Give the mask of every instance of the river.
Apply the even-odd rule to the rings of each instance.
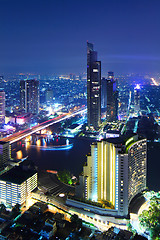
[[[41,138],[36,146],[35,140],[31,142],[28,142],[20,141],[16,143],[12,144],[12,157],[15,158],[20,158],[28,156],[28,159],[34,162],[37,167],[41,170],[43,169],[56,170],[60,170],[67,169],[73,174],[77,176],[81,173],[83,169],[83,165],[84,165],[87,159],[86,156],[90,151],[90,145],[92,142],[92,140],[82,139],[69,139],[70,143],[74,144],[73,145],[72,149],[66,150],[59,150],[41,149],[38,145],[44,145],[45,139]],[[46,143],[49,145],[61,145],[65,144],[66,139],[59,138],[55,138],[53,143]]]
[[[41,138],[38,144],[35,139],[31,142],[20,141],[16,143],[12,144],[12,158],[20,158],[28,156],[28,159],[32,161],[41,170],[46,169],[53,170],[57,170],[57,171],[65,169],[69,170],[72,174],[77,176],[83,171],[83,166],[87,160],[86,156],[90,151],[90,144],[94,141],[89,139],[70,139],[70,143],[73,143],[73,147],[68,150],[49,150],[42,149],[37,145],[46,145],[44,138]],[[160,169],[160,143],[148,143],[147,150],[148,148],[147,167],[147,185],[150,190],[160,191],[160,173],[159,175]],[[62,138],[55,138],[54,141],[47,142],[47,145],[55,145],[59,144],[61,145],[65,144],[66,139]]]

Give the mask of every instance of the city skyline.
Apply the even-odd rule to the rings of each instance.
[[[94,43],[99,54],[98,58],[102,60],[102,75],[106,75],[108,71],[112,71],[121,73],[136,72],[158,72],[160,64],[160,50],[159,43],[160,35],[158,31],[160,23],[159,14],[160,2],[156,0],[152,1],[146,0],[134,1],[129,1],[125,0],[121,1],[116,0],[112,1],[101,1],[94,4],[93,1],[55,1],[48,0],[47,3],[43,0],[37,1],[23,1],[0,0],[1,16],[1,20],[0,24],[1,30],[0,50],[1,54],[0,59],[0,73],[34,72],[62,74],[75,72],[77,74],[86,71],[86,40]],[[96,15],[96,21],[93,19]]]
[[[0,0],[1,17],[0,26],[1,31],[0,44],[0,210],[1,217],[0,226],[0,239],[106,239],[159,239],[160,233],[160,196],[159,185],[160,177],[159,173],[160,163],[158,157],[160,153],[160,37],[160,17],[159,13],[160,5],[160,0],[112,0],[88,1],[58,0]]]

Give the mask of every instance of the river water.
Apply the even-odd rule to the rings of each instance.
[[[28,159],[34,162],[37,167],[41,170],[45,169],[54,170],[60,170],[67,169],[73,174],[77,176],[82,172],[84,163],[87,161],[86,155],[90,152],[90,145],[93,141],[92,140],[82,139],[69,139],[69,143],[70,143],[74,144],[72,148],[68,150],[53,150],[49,148],[44,149],[46,148],[41,149],[39,145],[43,145],[44,146],[45,141],[46,142],[44,138],[42,138],[37,141],[33,140],[32,142],[28,142],[20,141],[16,143],[12,144],[12,157],[15,158],[22,158],[28,156]],[[62,138],[55,138],[54,141],[47,141],[47,145],[51,146],[54,145],[62,145],[66,144],[66,139]]]
[[[73,147],[68,150],[49,150],[42,149],[37,145],[61,145],[65,144],[66,139],[62,138],[54,138],[54,141],[50,141],[46,142],[44,138],[39,138],[38,143],[34,137],[32,142],[28,142],[20,141],[16,143],[12,144],[12,158],[20,158],[28,156],[28,159],[35,163],[36,167],[37,165],[40,170],[58,170],[56,171],[67,169],[73,174],[77,176],[82,172],[83,166],[87,160],[86,156],[90,151],[90,144],[94,141],[89,139],[69,139],[70,143],[73,143]],[[160,147],[160,143],[148,143],[147,172],[147,185],[150,190],[160,191],[160,188]]]

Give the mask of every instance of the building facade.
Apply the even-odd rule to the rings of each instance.
[[[5,92],[4,91],[0,91],[0,125],[1,125],[5,124]]]
[[[146,139],[143,139],[134,143],[132,140],[132,145],[128,150],[128,162],[129,166],[128,171],[128,198],[129,204],[136,194],[142,192],[146,187],[146,182],[147,168],[146,164],[147,160],[146,151],[147,153],[147,148]]]
[[[13,168],[7,172],[1,175],[0,176],[0,201],[7,206],[13,206],[17,204],[18,204],[22,205],[26,200],[27,198],[31,193],[37,186],[37,172],[33,171],[25,171],[19,167],[15,167]]]
[[[128,208],[131,200],[139,193],[146,189],[146,158],[147,153],[146,148],[146,139],[139,140],[137,135],[125,141],[120,138],[109,139],[98,142],[91,145],[91,154],[87,158],[87,165],[83,167],[83,174],[80,178],[80,184],[76,190],[77,196],[93,202],[107,202],[111,203],[113,207],[110,209],[106,209],[103,211],[110,214],[112,209],[113,214],[113,215],[122,216],[128,216]]]
[[[101,123],[101,62],[99,61],[97,61],[97,52],[93,50],[93,44],[87,42],[87,115],[88,125],[89,127],[93,127],[94,129],[98,129],[98,128]]]
[[[39,81],[37,80],[21,80],[20,83],[20,102],[21,110],[27,113],[38,114],[39,112]]]

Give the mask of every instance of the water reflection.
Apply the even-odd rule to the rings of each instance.
[[[36,142],[36,144],[37,146],[41,146],[41,140],[39,138]]]
[[[60,150],[58,151],[64,150],[68,151],[69,150],[73,147],[73,143],[67,139],[58,137],[52,138],[46,137],[36,136],[32,136],[32,138],[28,138],[22,141],[17,142],[13,144],[12,145],[12,158],[18,159],[25,158],[28,154],[29,149],[31,148],[35,148],[38,153],[42,150]]]
[[[20,150],[16,152],[17,156],[17,159],[22,159],[23,157],[23,155],[22,150]]]
[[[86,156],[90,151],[90,145],[93,141],[81,139],[69,139],[69,143],[73,143],[73,147],[71,149],[67,150],[63,150],[55,151],[51,150],[47,151],[41,150],[36,144],[37,140],[40,140],[41,144],[41,146],[50,146],[61,145],[66,144],[66,138],[59,138],[59,140],[56,136],[54,139],[44,138],[33,136],[32,137],[32,141],[26,142],[25,140],[20,142],[21,141],[11,144],[12,150],[12,158],[16,159],[17,157],[17,153],[20,149],[22,153],[22,158],[24,158],[28,155],[28,160],[33,161],[38,168],[43,170],[46,169],[55,170],[59,171],[60,170],[67,169],[72,173],[77,176],[82,171],[84,163],[86,162]]]

